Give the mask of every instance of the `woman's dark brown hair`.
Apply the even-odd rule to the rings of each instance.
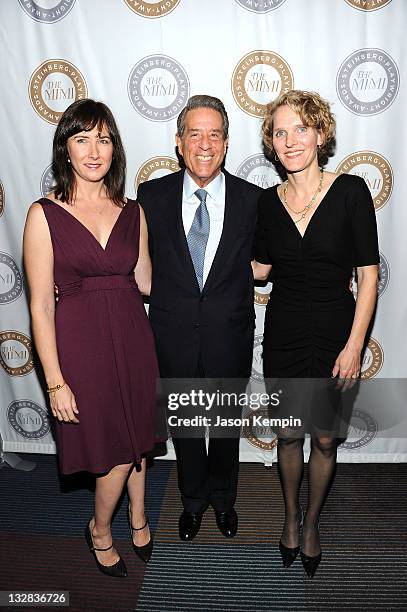
[[[91,131],[96,125],[101,133],[104,127],[108,133],[113,145],[113,153],[111,165],[103,180],[109,198],[117,205],[121,207],[125,204],[124,197],[126,166],[126,159],[119,131],[112,113],[108,107],[101,102],[97,102],[91,99],[82,99],[76,101],[68,107],[61,117],[55,132],[53,142],[53,153],[52,170],[55,182],[54,191],[55,197],[63,202],[71,204],[75,198],[76,186],[75,174],[68,160],[67,142],[70,137],[83,131]]]

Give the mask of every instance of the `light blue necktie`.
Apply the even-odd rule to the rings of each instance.
[[[195,214],[192,225],[188,233],[187,241],[191,257],[194,267],[198,283],[201,291],[203,287],[203,276],[205,253],[209,235],[210,223],[209,215],[206,204],[207,191],[203,189],[198,189],[195,193],[200,202]]]

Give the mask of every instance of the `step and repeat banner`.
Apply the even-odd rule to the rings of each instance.
[[[45,396],[39,380],[39,371],[33,350],[22,260],[22,232],[28,205],[52,187],[51,148],[53,133],[62,112],[76,99],[91,97],[109,104],[119,124],[128,157],[127,196],[134,197],[141,182],[179,170],[174,141],[176,118],[190,95],[205,93],[222,98],[227,109],[231,126],[226,168],[240,177],[266,188],[280,181],[272,163],[264,157],[261,139],[261,124],[266,104],[280,93],[294,88],[315,90],[331,102],[337,121],[337,149],[326,168],[363,177],[372,193],[378,220],[381,258],[378,309],[363,362],[362,379],[405,379],[407,371],[405,326],[407,315],[405,296],[407,202],[405,128],[407,48],[406,42],[407,2],[398,0],[95,0],[1,0],[0,9],[1,146],[0,183],[0,432],[4,451],[55,453]],[[340,448],[339,461],[407,461],[407,440],[395,431],[386,437],[365,405],[354,411],[349,438]],[[241,445],[241,460],[274,462],[277,442],[254,425],[246,427]],[[261,345],[265,307],[270,297],[271,284],[255,289],[255,308],[257,317],[251,385],[256,389],[262,386]]]

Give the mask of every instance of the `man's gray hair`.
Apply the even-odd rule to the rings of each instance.
[[[228,117],[223,102],[219,99],[215,97],[207,95],[195,95],[189,98],[186,105],[178,117],[177,122],[177,136],[182,137],[185,129],[186,115],[188,111],[201,108],[208,108],[216,111],[220,113],[222,118],[222,125],[223,137],[224,139],[228,138],[229,122]]]

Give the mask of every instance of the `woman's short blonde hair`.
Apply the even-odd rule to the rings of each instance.
[[[305,126],[316,128],[322,134],[323,142],[319,149],[318,154],[319,159],[326,158],[335,136],[336,123],[328,102],[323,99],[318,93],[300,90],[291,90],[286,93],[282,94],[272,102],[267,105],[264,119],[262,127],[264,145],[269,152],[273,153],[273,125],[274,115],[277,109],[284,105],[288,105],[293,111],[298,113]]]

